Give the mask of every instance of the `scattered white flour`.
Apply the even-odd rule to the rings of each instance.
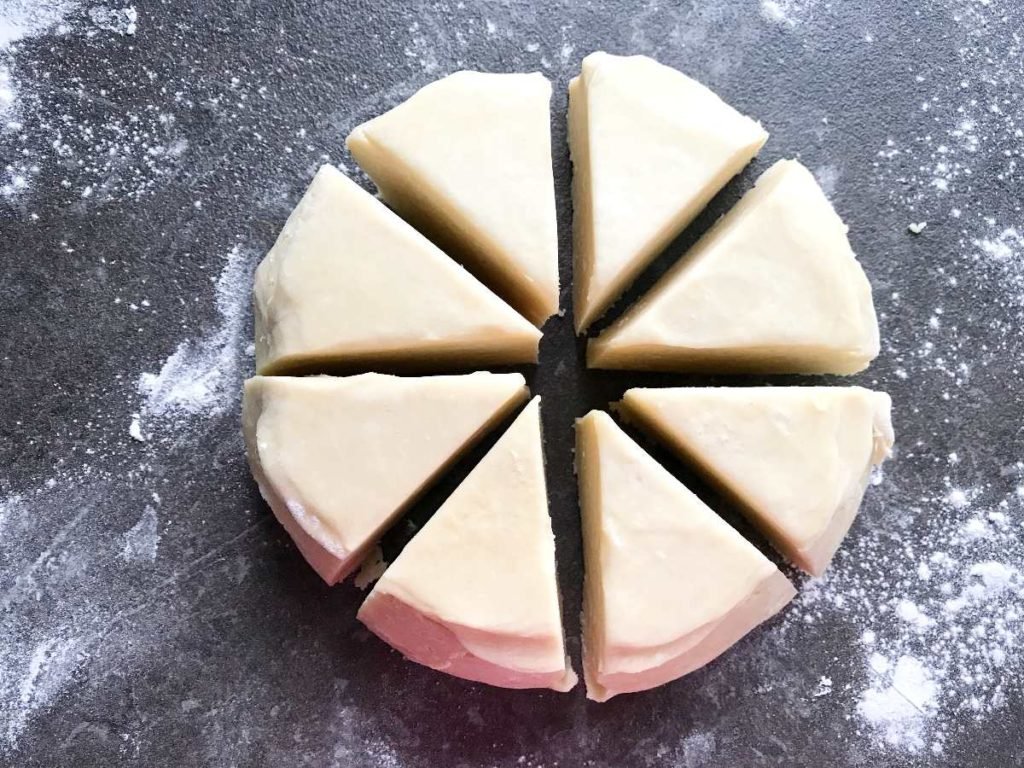
[[[986,223],[986,231],[979,237],[971,238],[970,242],[975,250],[976,261],[983,272],[998,279],[1007,291],[1007,301],[1018,307],[1024,307],[1024,235],[1015,227],[998,228],[990,218]]]
[[[1019,678],[1021,658],[1010,654],[1024,642],[1024,579],[1018,565],[1024,561],[1024,531],[1019,522],[1024,513],[1024,502],[1014,492],[993,503],[981,488],[955,494],[946,491],[913,500],[900,499],[900,488],[890,483],[880,501],[884,525],[862,529],[847,542],[824,578],[808,580],[787,620],[812,625],[826,618],[841,619],[859,628],[867,685],[857,694],[856,711],[871,733],[876,733],[888,747],[912,753],[943,751],[948,729],[967,718],[980,720],[1004,707],[1008,682]],[[926,522],[905,530],[900,521],[914,519],[900,510],[901,505],[926,514]]]
[[[841,170],[834,165],[822,165],[814,170],[815,177],[824,193],[831,199],[834,196],[837,184],[841,176]]]
[[[819,680],[816,688],[812,695],[813,698],[820,698],[831,694],[833,687],[833,682],[831,678],[827,676],[821,676]]]
[[[66,0],[0,0],[0,52],[6,53],[12,45],[22,40],[38,36],[58,27],[71,12],[80,4],[76,1]]]
[[[955,249],[952,261],[903,267],[927,273],[928,286],[903,283],[897,272],[890,275],[891,291],[876,294],[880,317],[892,319],[883,338],[898,379],[912,379],[917,388],[948,404],[948,416],[929,430],[917,429],[917,443],[902,444],[897,479],[888,483],[873,529],[845,545],[832,574],[807,586],[802,620],[813,623],[826,611],[842,615],[860,632],[867,683],[857,691],[857,716],[891,749],[922,754],[942,752],[948,739],[963,736],[965,726],[1005,711],[1008,688],[1024,675],[1019,649],[1024,641],[1024,526],[1024,499],[1016,492],[1024,472],[1020,462],[984,467],[970,443],[949,445],[949,440],[985,440],[984,432],[963,415],[965,406],[998,390],[987,367],[999,372],[1021,356],[1020,328],[1024,315],[1024,248],[1018,203],[1010,193],[1000,211],[977,208],[979,186],[1020,188],[1020,148],[1024,133],[1024,42],[1016,29],[1012,3],[949,0],[959,48],[946,67],[912,72],[902,140],[888,139],[875,155],[876,184],[888,192],[894,221],[914,221],[908,228],[914,235],[933,225]],[[914,484],[915,467],[939,463],[949,471],[943,487],[922,490]],[[959,297],[953,314],[932,303],[946,291]]]
[[[29,40],[51,31],[67,31],[60,28],[63,21],[76,7],[78,3],[59,0],[0,0],[0,131],[4,124],[16,121],[20,113],[19,102],[20,83],[15,80],[12,72],[17,45],[22,41]]]
[[[134,7],[86,5],[79,0],[0,0],[0,139],[9,138],[19,152],[7,154],[0,145],[0,196],[10,199],[19,198],[32,190],[34,179],[49,162],[60,166],[67,174],[91,179],[82,184],[65,177],[60,184],[86,199],[98,191],[107,197],[116,191],[137,195],[158,176],[166,173],[169,159],[173,160],[173,136],[164,144],[160,140],[173,125],[170,114],[149,110],[123,112],[107,99],[107,91],[81,95],[95,105],[101,105],[116,112],[104,123],[70,119],[63,108],[47,109],[48,101],[53,98],[53,85],[47,72],[28,65],[29,43],[44,36],[80,36],[99,39],[112,33],[126,37],[136,34],[139,15]],[[81,79],[75,78],[63,87],[81,90]]]
[[[204,336],[183,340],[163,364],[158,373],[142,373],[137,386],[145,399],[140,413],[143,426],[160,418],[218,414],[238,399],[243,351],[250,330],[245,323],[251,288],[255,260],[251,253],[236,245],[229,253],[224,267],[216,283],[216,304],[219,320],[215,328]]]
[[[1016,228],[1005,228],[997,235],[989,239],[976,240],[972,243],[986,256],[1001,264],[1007,264],[1019,259],[1024,251],[1024,239]]]
[[[3,736],[7,745],[14,745],[27,724],[33,712],[48,705],[63,687],[73,668],[78,664],[76,641],[59,638],[48,638],[39,642],[34,648],[20,680],[0,681],[0,693],[11,687],[16,689],[16,706],[7,713],[6,726]]]
[[[134,6],[119,8],[110,8],[102,6],[94,6],[89,9],[89,17],[99,29],[113,32],[123,35],[134,35],[137,29],[138,13]]]
[[[881,732],[886,742],[892,746],[903,747],[913,752],[921,751],[926,745],[927,722],[934,713],[937,705],[938,686],[920,660],[908,655],[902,655],[892,664],[886,659],[877,657],[869,667],[873,685],[863,693],[857,705],[857,712],[863,719]]]
[[[142,515],[136,523],[125,535],[121,557],[127,561],[145,561],[152,562],[156,559],[160,536],[158,529],[158,519],[156,509],[151,505],[147,505]]]
[[[699,732],[688,735],[681,743],[681,763],[676,763],[684,768],[695,768],[706,765],[715,756],[717,744],[715,734],[707,732]]]
[[[807,13],[811,11],[817,3],[817,0],[761,0],[760,6],[762,15],[767,21],[792,27],[796,26],[803,21]]]
[[[954,487],[950,489],[946,496],[946,499],[949,504],[955,508],[965,508],[969,503],[969,499],[967,494],[963,489]]]
[[[436,72],[439,67],[439,62],[433,36],[424,33],[418,21],[409,26],[410,43],[404,50],[406,57],[417,60],[423,72],[430,74]]]

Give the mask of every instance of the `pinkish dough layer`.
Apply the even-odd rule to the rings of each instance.
[[[455,633],[443,624],[430,618],[390,594],[374,592],[364,603],[357,616],[371,631],[412,661],[460,678],[512,689],[551,688],[564,691],[570,689],[576,682],[575,674],[562,669],[541,673],[527,673],[503,667],[475,656],[461,643]]]

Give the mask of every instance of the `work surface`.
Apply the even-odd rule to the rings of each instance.
[[[925,2],[738,0],[726,3],[310,2],[136,2],[134,7],[0,0],[0,722],[0,764],[15,766],[484,766],[1021,765],[1024,761],[1021,645],[1024,639],[1024,445],[1020,388],[1024,270],[1020,159],[1024,123],[1023,10],[1015,0]],[[884,343],[878,361],[853,381],[892,393],[898,445],[829,573],[815,582],[790,572],[802,593],[784,613],[709,667],[666,687],[596,705],[573,693],[503,691],[464,682],[407,662],[355,622],[362,592],[350,584],[327,589],[303,561],[260,499],[246,468],[239,426],[239,387],[251,368],[251,273],[321,162],[334,162],[368,185],[342,147],[346,132],[444,74],[462,68],[543,72],[554,81],[553,124],[563,283],[569,285],[570,178],[565,136],[566,85],[587,52],[647,53],[702,80],[772,132],[762,155],[728,187],[630,295],[635,297],[778,157],[799,157],[815,174],[850,227],[851,240],[873,283]],[[543,397],[549,482],[571,655],[578,669],[581,550],[572,461],[572,419],[617,398],[631,384],[707,382],[707,378],[587,373],[566,316],[549,323],[531,386]],[[391,532],[384,550],[391,557],[481,455],[479,450]],[[764,544],[678,462],[652,447],[658,457],[765,550]],[[776,384],[839,381],[775,377]]]

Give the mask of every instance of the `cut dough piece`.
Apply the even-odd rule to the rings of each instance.
[[[359,618],[375,633],[411,660],[455,676],[509,688],[550,688],[566,692],[577,683],[565,652],[555,565],[555,544],[548,512],[539,413],[539,398],[535,398],[390,566],[360,609]]]
[[[755,156],[769,136],[759,124],[736,111],[707,88],[679,72],[644,56],[620,57],[597,51],[583,59],[581,74],[569,84],[569,140],[573,162],[574,238],[574,306],[576,333],[581,333],[604,313],[660,251],[705,207],[714,195]]]
[[[429,366],[535,362],[540,334],[538,330],[375,198],[330,165],[321,167],[273,246],[256,271],[254,290],[256,368],[259,373],[278,373],[331,364],[346,366],[387,365]]]
[[[629,437],[604,412],[594,411],[577,422],[577,465],[580,487],[586,572],[584,591],[584,674],[589,698],[602,702],[618,694],[649,689],[682,676],[710,662],[754,628],[778,612],[796,593],[791,584],[769,560],[706,506]]]
[[[890,417],[890,396],[858,387],[754,387],[750,388],[696,388],[632,389],[626,392],[622,405],[625,413],[696,464],[748,513],[781,553],[797,566],[815,575],[822,575],[854,520],[867,485],[871,468],[889,457],[894,438]]]
[[[466,265],[538,326],[559,309],[558,250],[549,115],[551,85],[542,74],[491,74],[463,70],[424,87],[404,103],[355,129],[346,142],[355,159],[377,184],[385,201],[450,253],[462,259]]]
[[[528,396],[522,375],[479,373],[459,376],[399,377],[371,373],[349,377],[253,377],[244,384],[243,425],[250,466],[262,494],[308,561],[328,584],[337,583],[356,567],[377,538],[412,501],[469,446]]]
[[[863,370],[879,353],[879,334],[869,283],[847,240],[845,227],[810,172],[795,160],[778,161],[758,179],[756,186],[697,243],[635,307],[588,346],[589,367],[706,372],[825,373],[848,374]]]

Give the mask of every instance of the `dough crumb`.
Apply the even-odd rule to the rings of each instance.
[[[921,222],[917,223],[911,222],[908,226],[908,230],[913,234],[917,235],[921,233],[927,226],[927,222]]]
[[[132,414],[132,420],[128,430],[130,437],[139,442],[145,442],[146,438],[141,429],[140,414]]]
[[[811,696],[814,698],[820,698],[831,694],[833,687],[833,683],[831,678],[826,676],[821,676],[816,689]]]
[[[361,563],[358,571],[354,579],[354,583],[357,588],[361,590],[365,590],[378,580],[384,574],[388,564],[384,561],[382,548],[378,545],[373,548],[367,555]]]

